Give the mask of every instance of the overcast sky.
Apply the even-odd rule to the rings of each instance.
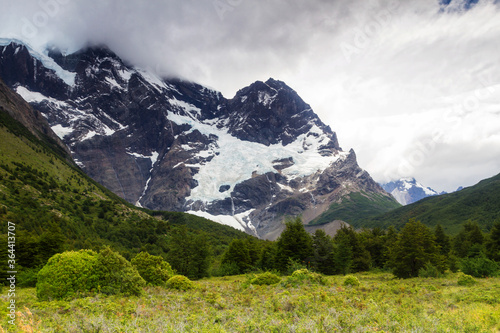
[[[270,77],[284,81],[295,90],[338,135],[343,150],[354,148],[360,165],[378,181],[413,176],[422,183],[437,190],[453,191],[460,185],[469,186],[500,172],[500,5],[491,0],[469,6],[463,1],[452,1],[447,7],[438,0],[209,0],[0,0],[0,37],[18,37],[37,47],[54,44],[71,52],[90,42],[106,44],[120,56],[133,64],[150,69],[163,76],[177,76],[210,86],[230,98],[240,89],[257,80],[265,81]]]

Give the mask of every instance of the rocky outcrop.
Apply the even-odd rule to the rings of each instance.
[[[33,108],[20,96],[12,91],[0,78],[0,111],[5,112],[26,127],[34,136],[43,141],[48,142],[51,146],[56,148],[62,156],[70,159],[70,154],[69,150],[66,146],[60,139],[51,129],[48,123],[41,113]]]

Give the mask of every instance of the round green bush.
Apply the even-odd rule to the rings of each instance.
[[[116,294],[133,295],[137,296],[143,293],[143,288],[146,283],[142,277],[139,274],[134,266],[122,256],[118,253],[113,251],[108,247],[107,247],[100,251],[97,257],[97,262],[96,271],[99,278],[99,288],[101,293],[108,294]]]
[[[315,284],[317,283],[321,284],[325,284],[326,283],[323,275],[318,273],[309,271],[310,270],[303,268],[305,269],[300,269],[293,272],[291,276],[287,278],[286,283],[289,284],[293,284],[308,283]]]
[[[186,277],[182,275],[176,275],[172,277],[166,282],[166,287],[170,289],[182,290],[184,291],[195,288],[193,282]]]
[[[344,277],[346,278],[345,279],[343,283],[344,286],[359,286],[360,284],[358,278],[352,275],[348,275]]]
[[[293,272],[291,276],[294,277],[305,277],[311,274],[311,273],[308,269],[304,268],[302,269],[300,269]]]
[[[261,274],[259,274],[250,281],[251,284],[256,285],[271,285],[276,284],[280,282],[280,279],[277,275],[270,272],[265,272]]]
[[[90,250],[80,250],[79,252],[71,251],[57,254],[50,258],[45,266],[39,272],[36,287],[37,297],[43,300],[54,299],[60,299],[70,297],[80,293],[97,290],[99,278],[95,272],[95,268],[97,264],[97,253]]]
[[[131,264],[136,268],[140,275],[146,282],[147,284],[155,286],[164,286],[167,281],[174,275],[174,273],[169,263],[165,261],[162,257],[152,255],[146,252],[141,252],[134,257],[131,261]]]
[[[43,300],[56,299],[63,299],[93,292],[101,292],[107,294],[116,294],[121,293],[127,295],[140,295],[145,282],[140,276],[136,269],[124,258],[119,254],[106,247],[98,253],[90,250],[70,251],[54,255],[39,272],[36,287],[37,293],[37,297]]]
[[[470,275],[465,274],[461,273],[458,278],[457,284],[460,286],[469,286],[473,285],[477,283],[475,279]]]

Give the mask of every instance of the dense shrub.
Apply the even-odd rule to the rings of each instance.
[[[45,266],[39,272],[36,286],[37,290],[37,297],[43,300],[50,299],[58,299],[72,297],[77,294],[95,290],[97,289],[99,277],[95,274],[95,269],[97,262],[97,253],[89,250],[82,250],[77,252],[71,251],[57,254],[50,258]]]
[[[99,287],[101,292],[107,294],[141,295],[143,291],[142,287],[146,284],[143,278],[140,276],[135,267],[118,253],[112,251],[108,246],[98,253],[97,260],[96,271],[99,278]]]
[[[443,274],[439,271],[439,269],[429,262],[428,261],[419,271],[419,277],[428,278],[430,277],[435,278],[442,277]]]
[[[37,280],[37,276],[40,269],[38,268],[26,268],[22,267],[24,268],[18,268],[17,281],[17,286],[22,287],[36,287]]]
[[[463,273],[459,275],[458,279],[457,284],[461,286],[469,286],[473,285],[477,283],[475,279],[471,276]]]
[[[37,291],[37,297],[43,300],[50,299],[60,299],[72,297],[92,292],[102,292],[108,294],[116,294],[121,293],[127,295],[138,295],[142,293],[142,287],[146,283],[140,276],[135,268],[123,257],[109,248],[105,248],[98,253],[90,250],[72,251],[62,253],[54,255],[40,271],[38,275],[38,280],[36,285]]]
[[[258,285],[271,285],[276,284],[280,282],[280,278],[275,274],[270,272],[265,272],[260,274],[259,274],[250,281],[251,284]]]
[[[186,277],[182,275],[176,275],[172,277],[166,282],[166,287],[170,289],[182,290],[184,291],[195,288],[193,282]]]
[[[461,260],[459,266],[461,271],[466,274],[476,277],[488,277],[497,275],[499,270],[499,265],[495,262],[491,260],[484,257],[478,257],[474,258],[466,258]]]
[[[298,285],[307,283],[310,284],[320,284],[324,285],[326,282],[323,275],[315,272],[312,272],[307,269],[300,269],[295,271],[288,277],[284,283],[286,285]]]
[[[240,269],[238,265],[236,263],[232,262],[227,262],[229,263],[224,263],[220,264],[220,266],[213,269],[210,273],[211,276],[226,276],[239,275],[240,273]]]
[[[352,275],[346,275],[343,284],[345,286],[353,286],[355,287],[360,285],[358,278]]]
[[[311,273],[308,269],[304,268],[297,270],[292,273],[291,276],[294,277],[306,277],[310,275]]]
[[[157,286],[163,286],[174,274],[172,269],[168,262],[164,261],[163,257],[151,255],[146,252],[142,252],[138,254],[131,260],[131,264],[136,268],[142,278],[145,280],[147,284]]]

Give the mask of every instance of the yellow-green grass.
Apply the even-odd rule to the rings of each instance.
[[[326,277],[327,285],[303,284],[296,287],[285,287],[285,283],[269,286],[257,286],[247,283],[250,277],[242,276],[204,279],[196,282],[196,289],[183,292],[158,287],[145,289],[145,295],[140,297],[98,296],[62,301],[37,301],[34,289],[17,290],[16,304],[18,311],[15,327],[7,322],[7,298],[5,290],[0,300],[1,326],[7,332],[496,332],[500,331],[500,278],[479,279],[476,285],[469,287],[457,286],[458,274],[449,274],[443,278],[430,279],[419,278],[400,280],[387,273],[362,273],[354,275],[361,281],[359,287],[343,287],[344,276]]]

